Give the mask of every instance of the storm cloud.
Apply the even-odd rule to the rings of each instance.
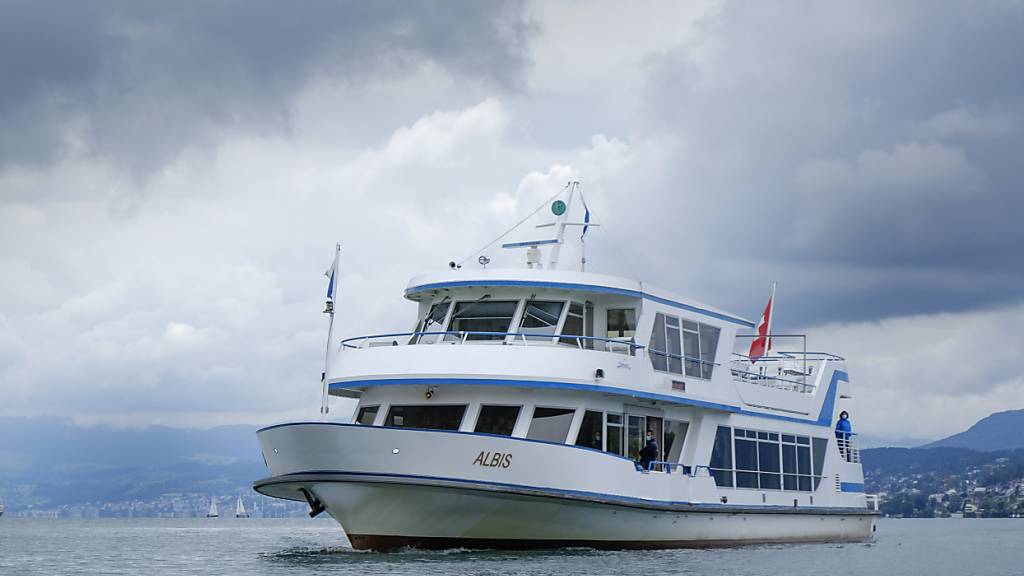
[[[849,359],[865,426],[876,436],[931,438],[950,433],[995,410],[1020,407],[1024,369],[1010,348],[1024,301],[1024,243],[1021,151],[1024,147],[1024,84],[1017,79],[1024,56],[1024,5],[1017,3],[631,3],[301,3],[48,3],[8,2],[0,10],[0,391],[4,413],[71,415],[83,422],[202,425],[266,421],[316,413],[324,332],[321,276],[336,241],[343,244],[339,336],[409,329],[414,308],[400,298],[407,277],[465,258],[571,180],[579,178],[600,227],[588,238],[588,266],[595,271],[633,276],[752,318],[759,313],[772,280],[779,281],[777,327],[804,331]],[[1001,366],[969,370],[957,350],[984,356],[987,341],[1004,343]],[[521,255],[486,250],[496,264],[517,264]]]
[[[308,1],[285,6],[269,1],[246,2],[231,0],[182,4],[159,2],[36,2],[15,0],[4,4],[0,28],[0,114],[6,128],[0,136],[0,159],[8,163],[23,161],[52,161],[63,154],[87,151],[144,174],[158,169],[183,149],[214,142],[223,137],[288,133],[291,97],[313,79],[324,78],[355,84],[402,76],[429,62],[464,78],[488,82],[497,89],[514,90],[522,82],[525,44],[529,29],[518,4],[445,1],[430,3]]]

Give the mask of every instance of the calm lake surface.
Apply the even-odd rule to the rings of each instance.
[[[469,551],[374,553],[352,551],[338,526],[329,519],[306,520],[216,519],[27,519],[0,517],[0,575],[102,574],[147,576],[217,574],[312,575],[318,574],[521,575],[675,574],[772,576],[823,575],[1024,575],[1024,520],[881,520],[875,541],[867,544],[825,545],[773,545],[720,550],[633,551],[612,552],[581,549],[537,552],[473,552]]]

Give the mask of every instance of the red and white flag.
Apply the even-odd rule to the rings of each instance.
[[[756,327],[757,337],[752,341],[748,355],[752,363],[754,363],[771,350],[771,339],[770,335],[773,306],[775,291],[775,283],[773,283],[771,295],[760,320]]]

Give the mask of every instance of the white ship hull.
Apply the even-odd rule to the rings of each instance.
[[[365,481],[339,478],[329,482],[308,482],[309,486],[344,529],[354,548],[382,550],[409,547],[432,549],[469,548],[524,549],[578,546],[615,549],[709,547],[792,542],[853,542],[871,539],[875,517],[862,513],[745,513],[737,511],[687,512],[582,502],[549,497],[529,496],[437,486]]]
[[[829,493],[830,486],[823,482],[817,492],[819,501],[845,497],[853,506],[787,506],[779,502],[761,503],[762,494],[733,494],[733,504],[721,504],[711,478],[661,473],[638,474],[630,461],[603,453],[567,446],[471,434],[308,423],[283,426],[260,431],[260,441],[274,476],[256,483],[256,489],[265,495],[304,501],[303,488],[340,523],[355,548],[383,550],[408,546],[437,549],[464,547],[514,549],[584,546],[607,548],[703,547],[785,542],[844,542],[869,540],[874,528],[874,513],[850,501],[854,496]],[[499,452],[498,466],[472,464],[483,450],[489,464]],[[509,467],[500,466],[505,454],[512,454]]]

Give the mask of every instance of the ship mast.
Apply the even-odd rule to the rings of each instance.
[[[321,377],[322,390],[321,407],[320,412],[325,418],[329,411],[329,389],[327,380],[330,364],[331,343],[333,340],[333,327],[335,311],[334,303],[337,277],[340,255],[340,244],[336,244],[336,249],[334,259],[331,268],[325,274],[329,279],[329,283],[327,291],[327,300],[325,306],[324,313],[329,314],[330,319],[325,354],[324,370]]]

